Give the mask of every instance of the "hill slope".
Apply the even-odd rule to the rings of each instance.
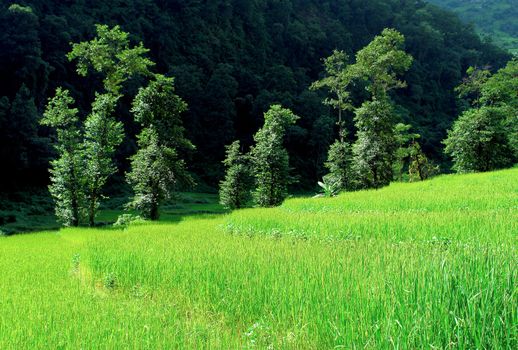
[[[328,147],[337,136],[334,113],[321,103],[325,93],[309,91],[308,86],[321,75],[323,70],[321,58],[326,57],[336,48],[345,50],[351,56],[387,27],[393,27],[405,35],[407,49],[416,60],[405,78],[409,87],[398,92],[397,100],[403,107],[400,111],[402,121],[413,124],[422,135],[424,150],[437,161],[442,161],[442,142],[457,113],[453,89],[461,80],[468,66],[488,64],[496,68],[504,64],[508,56],[497,48],[481,42],[476,33],[451,13],[418,1],[382,0],[170,0],[94,0],[88,1],[20,0],[24,6],[10,6],[11,1],[0,2],[0,100],[0,154],[8,179],[0,184],[9,190],[20,184],[46,184],[48,179],[47,165],[53,149],[48,145],[49,130],[36,124],[48,99],[61,84],[70,89],[82,113],[86,113],[93,98],[93,90],[101,84],[98,75],[81,79],[65,56],[70,49],[69,43],[92,39],[95,23],[117,24],[130,33],[134,42],[141,41],[149,50],[157,71],[175,76],[178,94],[188,102],[190,108],[184,118],[188,135],[197,147],[197,152],[189,160],[193,171],[215,186],[221,178],[224,146],[239,138],[246,148],[252,143],[252,136],[263,122],[262,115],[271,103],[281,103],[302,117],[287,137],[292,165],[301,176],[301,185],[311,189],[321,176]],[[128,138],[117,154],[121,172],[128,168],[127,157],[135,152],[135,134],[138,130],[128,109],[139,82],[131,81],[117,114],[124,123]]]
[[[229,215],[185,218],[178,223],[167,222],[131,226],[125,230],[105,229],[66,229],[60,231],[0,238],[0,337],[0,348],[163,348],[214,349],[247,348],[320,349],[340,347],[389,348],[515,348],[517,258],[518,212],[518,168],[493,173],[443,176],[427,182],[412,184],[396,184],[381,190],[345,194],[333,199],[291,199],[280,208],[237,211]]]
[[[474,23],[481,33],[489,35],[494,39],[496,44],[518,55],[518,3],[514,0],[428,0],[431,2],[454,11],[464,20],[471,23]]]

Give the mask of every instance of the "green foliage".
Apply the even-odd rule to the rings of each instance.
[[[177,95],[175,91],[174,78],[156,74],[153,79],[146,88],[141,88],[138,93],[133,102],[132,111],[135,121],[145,127],[153,127],[158,134],[160,141],[166,145],[184,151],[191,151],[195,149],[194,145],[185,136],[185,130],[181,116],[187,109],[187,105],[185,101]]]
[[[391,96],[412,117],[412,124],[422,136],[423,149],[436,161],[444,163],[441,142],[457,113],[453,89],[458,84],[468,66],[498,68],[510,58],[494,46],[481,40],[472,29],[449,12],[441,10],[422,1],[379,0],[293,1],[212,0],[208,3],[197,1],[157,1],[91,2],[24,0],[17,7],[9,0],[0,4],[0,98],[9,105],[0,128],[0,157],[8,171],[4,175],[8,179],[0,183],[2,190],[13,191],[16,186],[41,185],[48,183],[48,159],[54,157],[47,141],[48,128],[40,126],[24,140],[10,126],[17,116],[10,113],[10,105],[24,83],[34,103],[37,118],[30,118],[31,126],[37,125],[47,99],[59,85],[66,87],[76,99],[80,116],[88,115],[95,88],[100,94],[99,83],[104,80],[108,91],[134,95],[143,81],[140,76],[129,74],[130,69],[146,74],[151,67],[145,57],[155,62],[160,71],[175,76],[178,93],[190,106],[185,116],[186,133],[199,150],[192,158],[190,169],[209,186],[216,187],[223,175],[224,146],[239,138],[246,149],[253,144],[253,135],[260,126],[263,112],[272,104],[279,103],[290,108],[301,117],[296,130],[290,131],[286,141],[293,167],[300,175],[299,189],[310,189],[323,174],[323,164],[335,135],[328,133],[337,112],[321,104],[325,91],[307,91],[310,83],[326,76],[319,72],[320,58],[332,55],[334,48],[352,57],[388,24],[405,35],[407,50],[416,61],[405,76],[408,88]],[[132,97],[120,99],[117,108],[118,120],[124,121],[128,139],[117,151],[116,159],[125,160],[132,154],[138,131],[129,114]],[[361,102],[363,83],[351,85],[351,103],[358,106]],[[87,73],[86,78],[78,78],[75,73],[78,67],[69,63],[66,56],[71,42],[76,44],[71,55],[80,65],[81,74]],[[110,24],[96,29],[94,23]],[[120,81],[131,75],[132,79],[124,84]],[[152,51],[145,53],[141,42]],[[349,113],[343,113],[349,127]],[[127,54],[115,53],[118,48]]]
[[[95,216],[102,198],[102,191],[109,177],[115,173],[117,169],[113,161],[113,157],[118,146],[122,143],[124,136],[124,131],[122,123],[116,120],[113,115],[116,104],[119,98],[110,94],[96,94],[95,100],[92,104],[92,111],[87,117],[84,123],[84,141],[85,175],[88,222],[90,226],[94,226]]]
[[[122,31],[119,26],[111,28],[106,25],[96,25],[97,36],[89,41],[72,44],[72,50],[67,54],[68,60],[77,60],[77,74],[87,77],[90,67],[104,76],[104,85],[105,93],[96,93],[91,112],[87,117],[84,123],[84,151],[86,166],[85,172],[88,221],[90,226],[94,226],[96,213],[103,195],[102,191],[109,177],[118,171],[112,159],[118,147],[124,139],[124,131],[123,124],[115,119],[113,115],[118,102],[121,97],[120,91],[124,82],[136,75],[150,75],[148,68],[154,64],[144,56],[148,51],[141,42],[138,46],[130,47],[129,42],[129,33]],[[138,141],[147,145],[154,145],[153,136],[146,135]]]
[[[335,140],[335,142],[330,146],[327,161],[325,162],[325,166],[330,172],[323,178],[333,183],[337,191],[344,191],[351,190],[353,187],[354,174],[352,168],[352,152],[351,145],[346,141]]]
[[[472,105],[476,106],[481,104],[480,97],[481,99],[482,90],[484,86],[487,82],[491,74],[490,70],[486,68],[480,68],[470,67],[467,71],[467,77],[465,77],[460,85],[455,88],[455,92],[457,93],[459,97],[467,102]]]
[[[59,157],[51,162],[51,183],[49,190],[55,202],[55,212],[59,221],[66,226],[78,226],[83,213],[85,196],[84,189],[87,174],[85,170],[86,163],[84,157],[85,156],[83,146],[81,142],[81,133],[78,127],[78,109],[70,107],[75,103],[68,90],[58,88],[54,97],[49,100],[44,116],[40,121],[41,124],[54,128],[57,134],[57,142],[55,145]]]
[[[227,154],[226,158],[223,162],[226,168],[226,172],[224,180],[220,182],[219,194],[220,198],[220,202],[225,208],[232,209],[237,209],[245,207],[249,201],[251,188],[253,184],[250,172],[250,161],[248,157],[242,154],[240,148],[241,146],[239,141],[235,141],[231,145],[227,146]]]
[[[506,66],[500,69],[486,80],[479,88],[480,90],[480,104],[485,105],[507,107],[512,109],[510,112],[518,110],[518,57],[509,61]]]
[[[355,111],[355,120],[357,128],[357,139],[353,146],[353,162],[357,184],[361,188],[379,188],[388,185],[393,178],[393,168],[397,147],[393,129],[395,116],[393,108],[391,104],[388,100],[375,100],[365,102],[362,106]]]
[[[342,142],[345,135],[344,127],[342,119],[342,112],[353,108],[350,99],[350,93],[348,89],[351,79],[347,74],[348,62],[348,57],[346,53],[335,49],[332,55],[324,59],[324,64],[326,75],[326,77],[313,83],[310,87],[310,89],[314,90],[322,88],[326,88],[333,97],[329,97],[323,100],[324,104],[329,105],[338,111],[339,115],[338,121],[337,123],[340,129],[339,133]]]
[[[8,7],[8,11],[16,13],[17,12],[23,14],[33,14],[32,8],[27,6],[24,6],[14,3]]]
[[[393,165],[396,159],[397,143],[394,131],[395,115],[393,104],[388,94],[391,90],[404,87],[406,83],[399,80],[397,76],[409,69],[413,61],[412,57],[403,50],[404,36],[393,29],[384,29],[381,35],[377,36],[365,47],[356,54],[356,62],[347,68],[347,74],[353,79],[358,79],[366,83],[366,90],[370,92],[372,100],[364,102],[361,107],[356,109],[354,119],[357,130],[357,139],[353,147],[355,169],[357,180],[357,185],[361,188],[377,188],[388,185],[393,177]]]
[[[518,160],[518,59],[515,58],[507,63],[507,65],[488,78],[486,83],[482,85],[480,95],[480,103],[484,105],[494,106],[502,108],[506,116],[504,123],[505,128],[507,131],[509,142],[514,154],[515,161]]]
[[[486,106],[476,109],[471,109],[464,112],[454,124],[452,130],[449,131],[448,138],[443,142],[446,145],[445,152],[451,156],[454,162],[453,169],[460,173],[469,172],[473,172],[488,171],[509,166],[512,164],[512,151],[508,137],[508,131],[505,127],[504,123],[507,117],[506,110],[501,107],[493,107]]]
[[[131,157],[131,171],[127,175],[127,181],[132,187],[135,194],[128,206],[138,210],[145,219],[158,220],[160,204],[170,196],[171,188],[177,183],[178,179],[185,171],[185,166],[183,161],[178,159],[177,152],[172,148],[163,145],[159,138],[158,134],[154,128],[145,128],[139,136],[138,143],[139,149],[135,155]]]
[[[135,120],[143,126],[143,130],[138,136],[138,143],[139,149],[135,155],[131,157],[131,170],[127,175],[127,181],[132,187],[135,194],[128,206],[138,210],[145,219],[158,220],[160,215],[159,210],[163,201],[169,198],[175,186],[179,183],[190,185],[194,183],[186,168],[184,160],[179,157],[178,150],[191,150],[195,148],[184,135],[184,130],[181,117],[181,113],[187,109],[186,103],[175,94],[173,79],[158,75],[152,80],[146,88],[141,88],[133,103],[133,111]]]
[[[72,50],[66,55],[70,61],[77,60],[77,73],[82,76],[87,76],[90,67],[105,76],[104,82],[104,86],[107,92],[116,95],[120,93],[121,85],[131,77],[138,74],[143,75],[150,75],[149,67],[154,66],[153,62],[144,56],[149,50],[144,47],[140,42],[138,46],[130,47],[129,40],[129,33],[122,31],[119,26],[110,27],[106,25],[97,24],[96,27],[97,36],[93,39],[89,41],[72,44]]]
[[[432,164],[430,160],[426,156],[423,152],[420,145],[417,141],[413,141],[409,148],[409,178],[411,182],[419,181],[423,181],[430,178],[438,173],[439,171],[438,167]]]
[[[134,223],[141,223],[146,221],[141,217],[137,215],[127,214],[122,214],[120,215],[119,215],[116,221],[113,225],[115,227],[122,227],[124,228]]]
[[[409,124],[397,123],[394,128],[395,139],[398,147],[395,154],[395,159],[393,167],[394,177],[399,181],[403,181],[403,171],[408,160],[411,152],[412,146],[415,142],[415,138],[416,139],[420,138],[420,134],[408,132],[413,127]]]
[[[331,147],[326,165],[335,181],[339,183],[341,189],[351,188],[350,154],[348,144],[344,141],[345,135],[341,119],[341,110],[353,108],[349,101],[351,85],[360,82],[365,84],[367,91],[371,93],[372,101],[364,102],[360,108],[355,109],[355,119],[357,134],[357,139],[353,148],[354,152],[354,163],[358,186],[362,188],[372,187],[377,188],[389,184],[392,177],[392,166],[396,157],[397,141],[392,127],[395,120],[395,113],[388,93],[393,89],[405,87],[406,83],[397,78],[409,69],[413,61],[412,57],[403,50],[404,42],[404,36],[394,29],[384,29],[381,34],[377,36],[366,46],[356,54],[356,63],[348,65],[345,53],[336,50],[325,62],[327,77],[313,84],[312,88],[327,87],[337,98],[324,101],[340,110],[340,140]]]
[[[279,105],[272,105],[268,111],[264,114],[264,126],[254,135],[255,145],[251,151],[252,171],[255,181],[255,190],[253,193],[254,201],[258,206],[267,207],[278,206],[288,196],[287,187],[291,181],[289,171],[289,157],[287,152],[283,145],[285,131],[288,126],[294,124],[299,118],[291,110],[284,108]]]
[[[348,69],[348,74],[353,78],[364,80],[367,84],[366,90],[370,92],[373,99],[386,99],[389,91],[394,89],[406,87],[406,83],[398,79],[398,75],[401,75],[409,69],[413,61],[412,56],[405,52],[404,47],[405,37],[395,29],[384,29],[381,34],[377,36],[365,47],[356,53],[356,63]]]
[[[453,158],[455,170],[459,172],[487,171],[508,166],[518,159],[518,60],[514,59],[508,62],[506,66],[492,75],[487,71],[472,68],[468,69],[468,77],[457,89],[461,98],[472,104],[473,108],[465,111],[454,124],[452,129],[448,134],[448,138],[443,142],[446,146],[445,152]]]
[[[474,23],[478,32],[485,36],[490,38],[496,44],[510,51],[515,54],[518,54],[518,26],[515,21],[518,15],[518,11],[514,0],[473,0],[469,1],[463,0],[430,0],[430,2],[452,10],[460,16],[460,18],[469,23]]]
[[[327,97],[323,102],[327,105],[331,106],[338,111],[339,140],[337,140],[330,146],[325,167],[329,170],[329,174],[324,177],[323,182],[318,182],[326,194],[334,193],[334,191],[347,190],[351,188],[352,179],[351,162],[351,149],[349,143],[345,140],[347,133],[344,122],[342,119],[342,113],[353,108],[351,101],[349,87],[351,80],[348,74],[348,56],[344,51],[334,50],[332,55],[325,59],[324,62],[326,77],[313,83],[309,88],[313,90],[322,88],[326,88],[331,93],[333,97]]]
[[[332,174],[327,174],[329,175],[324,176],[322,180],[317,182],[318,186],[323,190],[323,195],[328,198],[335,196],[340,192],[339,182],[336,179]]]

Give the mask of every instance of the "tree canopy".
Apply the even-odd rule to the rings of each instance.
[[[479,38],[470,26],[463,23],[453,14],[421,1],[377,0],[334,0],[276,1],[272,0],[146,1],[109,1],[67,2],[51,0],[28,0],[0,5],[0,154],[10,171],[2,186],[11,189],[17,185],[46,184],[48,180],[47,165],[54,151],[49,142],[52,131],[46,126],[37,126],[46,102],[59,85],[65,87],[75,100],[80,120],[89,114],[95,91],[134,96],[151,66],[150,61],[155,62],[154,71],[175,76],[176,91],[190,106],[185,115],[185,134],[199,150],[192,157],[193,170],[202,181],[214,186],[223,178],[224,146],[238,138],[245,150],[254,143],[253,136],[262,125],[264,112],[273,104],[280,103],[301,117],[297,125],[288,130],[286,145],[292,165],[301,176],[298,186],[311,187],[325,174],[324,163],[329,146],[337,138],[338,132],[334,127],[338,112],[321,103],[327,91],[308,91],[309,84],[323,78],[321,58],[330,56],[335,48],[351,58],[386,27],[394,28],[406,37],[405,49],[414,59],[412,67],[398,79],[407,82],[406,87],[389,93],[399,106],[396,110],[398,122],[410,123],[421,136],[422,150],[437,162],[447,165],[441,142],[460,111],[454,91],[469,66],[488,67],[494,72],[508,61],[509,55]],[[126,141],[114,154],[121,174],[130,167],[128,159],[134,152],[140,127],[130,114],[131,98],[120,98],[114,111],[126,130]],[[356,104],[365,98],[363,86],[357,84],[352,91],[351,102]],[[345,111],[343,118],[352,127],[352,114]],[[121,85],[119,80],[128,78],[129,69],[138,73]],[[70,58],[83,57],[70,62],[65,55],[72,50]],[[379,66],[383,64],[364,57],[365,61]],[[14,125],[23,125],[18,134],[14,131]],[[115,41],[116,47],[108,48]]]

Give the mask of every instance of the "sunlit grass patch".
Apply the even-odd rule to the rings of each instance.
[[[248,209],[227,214],[185,215],[179,220],[131,225],[122,228],[74,229],[0,238],[0,349],[38,348],[147,348],[231,349],[246,348],[272,349],[391,348],[470,348],[511,349],[517,347],[517,255],[518,168],[494,173],[446,176],[419,184],[396,184],[378,191],[347,193],[331,199],[292,199],[274,209]]]

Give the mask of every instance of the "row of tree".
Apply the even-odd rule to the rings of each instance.
[[[424,154],[418,141],[419,134],[410,132],[412,125],[397,123],[397,106],[391,97],[390,91],[407,85],[398,78],[410,68],[413,59],[404,49],[404,36],[393,29],[386,29],[356,55],[354,63],[350,63],[347,55],[342,51],[335,50],[332,55],[324,60],[326,76],[311,85],[311,89],[327,88],[329,95],[323,102],[337,110],[339,137],[330,147],[325,165],[329,172],[319,184],[327,194],[360,189],[377,188],[388,185],[394,179],[402,181],[404,169],[408,169],[409,181],[422,181],[437,173],[439,169]],[[494,75],[487,70],[469,69],[469,77],[456,89],[469,107],[457,120],[444,143],[446,153],[452,156],[455,170],[459,172],[487,171],[510,166],[518,159],[517,145],[518,133],[518,77],[517,60],[512,60]],[[227,148],[227,157],[224,163],[227,169],[225,178],[220,184],[220,200],[226,208],[240,208],[249,204],[249,195],[252,190],[255,205],[261,206],[274,206],[280,204],[287,196],[286,187],[290,180],[288,156],[282,144],[285,127],[299,119],[289,111],[275,105],[265,116],[265,125],[254,137],[256,144],[248,154],[241,154],[239,141],[235,142]],[[352,102],[353,85],[361,85],[368,93],[368,98],[358,107]],[[352,113],[356,132],[354,144],[350,144],[347,138],[348,132],[343,118],[348,112]]]
[[[133,99],[131,113],[141,129],[138,135],[138,151],[130,158],[131,170],[125,175],[135,194],[127,207],[138,210],[146,219],[158,220],[161,203],[168,198],[178,182],[192,186],[194,182],[181,155],[196,149],[186,135],[181,116],[187,109],[187,104],[176,94],[173,78],[150,72],[154,63],[146,57],[147,49],[141,44],[131,47],[128,34],[116,26],[97,25],[97,36],[89,41],[73,44],[68,59],[77,62],[77,73],[84,76],[95,72],[103,77],[102,90],[96,92],[89,114],[82,121],[69,91],[60,87],[49,101],[41,123],[56,130],[56,150],[59,156],[51,164],[51,180],[50,191],[56,202],[56,215],[63,224],[77,227],[85,217],[91,227],[95,224],[95,216],[103,196],[103,190],[110,176],[117,172],[114,155],[124,138],[124,126],[114,115],[126,81],[143,76],[148,84],[140,88]],[[410,133],[411,125],[397,123],[397,105],[391,97],[391,91],[406,85],[399,77],[411,66],[413,59],[404,49],[404,35],[393,29],[386,29],[357,53],[352,64],[344,51],[336,51],[324,61],[326,76],[312,85],[311,89],[327,88],[329,97],[323,101],[338,111],[338,139],[331,145],[325,165],[329,171],[321,184],[331,192],[384,187],[395,179],[402,179],[404,169],[408,169],[410,180],[423,180],[436,173],[436,167],[429,162],[417,141],[419,134]],[[445,141],[446,151],[452,155],[456,171],[485,171],[510,165],[516,158],[518,148],[516,143],[517,79],[516,61],[512,61],[493,76],[486,70],[473,70],[458,90],[472,107],[462,114]],[[248,204],[251,198],[257,206],[269,207],[281,204],[288,194],[288,185],[296,180],[290,174],[289,154],[284,145],[286,130],[300,118],[290,110],[274,104],[264,115],[264,125],[254,136],[255,143],[246,154],[237,140],[227,148],[226,175],[220,186],[221,203],[228,208],[239,208]],[[344,116],[352,115],[357,136],[351,146]],[[367,92],[365,100],[359,105],[354,103],[352,87],[360,85]]]
[[[56,129],[58,159],[51,162],[51,180],[50,191],[56,203],[56,216],[66,226],[78,226],[86,216],[89,226],[95,226],[95,218],[108,178],[118,171],[113,158],[124,137],[123,124],[117,120],[114,112],[118,102],[123,96],[121,92],[124,83],[135,76],[149,77],[149,85],[140,88],[131,106],[135,121],[141,125],[141,131],[138,137],[138,152],[131,157],[131,170],[127,174],[127,182],[133,187],[134,195],[127,207],[139,210],[144,217],[155,220],[159,218],[159,205],[170,194],[170,188],[180,181],[192,184],[192,179],[186,170],[184,162],[179,156],[178,151],[193,150],[194,146],[184,135],[181,114],[187,107],[186,103],[175,94],[174,79],[149,71],[154,63],[144,55],[149,51],[141,44],[133,47],[129,45],[128,33],[121,31],[118,25],[112,28],[98,24],[96,37],[91,41],[74,44],[67,58],[77,61],[77,73],[86,76],[94,71],[103,75],[103,91],[96,92],[91,111],[82,123],[78,117],[78,109],[73,107],[75,102],[69,91],[60,87],[49,101],[41,123]]]
[[[338,111],[338,120],[339,138],[331,145],[325,165],[329,172],[324,178],[323,187],[330,187],[332,192],[365,188],[378,188],[389,184],[394,176],[394,166],[397,157],[401,164],[410,154],[415,162],[426,162],[417,142],[413,141],[411,147],[406,146],[410,138],[415,139],[419,135],[405,135],[410,127],[402,124],[395,125],[397,120],[394,105],[389,92],[406,84],[397,77],[409,69],[413,58],[403,50],[404,36],[394,29],[386,29],[356,55],[355,63],[351,64],[345,52],[336,50],[332,55],[324,60],[326,77],[314,83],[310,89],[326,88],[330,96],[323,101]],[[255,179],[254,203],[260,206],[272,206],[280,204],[287,195],[286,185],[290,178],[288,172],[289,168],[286,150],[282,147],[283,127],[297,119],[288,111],[281,112],[277,106],[265,115],[265,126],[255,136],[256,145],[252,148],[248,157],[239,153],[239,143],[234,143],[228,148],[225,163],[227,170],[225,180],[220,183],[220,195],[222,204],[229,208],[238,208],[247,204],[247,194],[250,190],[248,178],[251,173]],[[353,105],[351,87],[354,83],[364,86],[370,97],[359,106]],[[351,146],[347,139],[347,132],[344,114],[352,111],[357,132],[355,143]],[[416,170],[423,179],[426,175],[424,169],[417,166]]]

